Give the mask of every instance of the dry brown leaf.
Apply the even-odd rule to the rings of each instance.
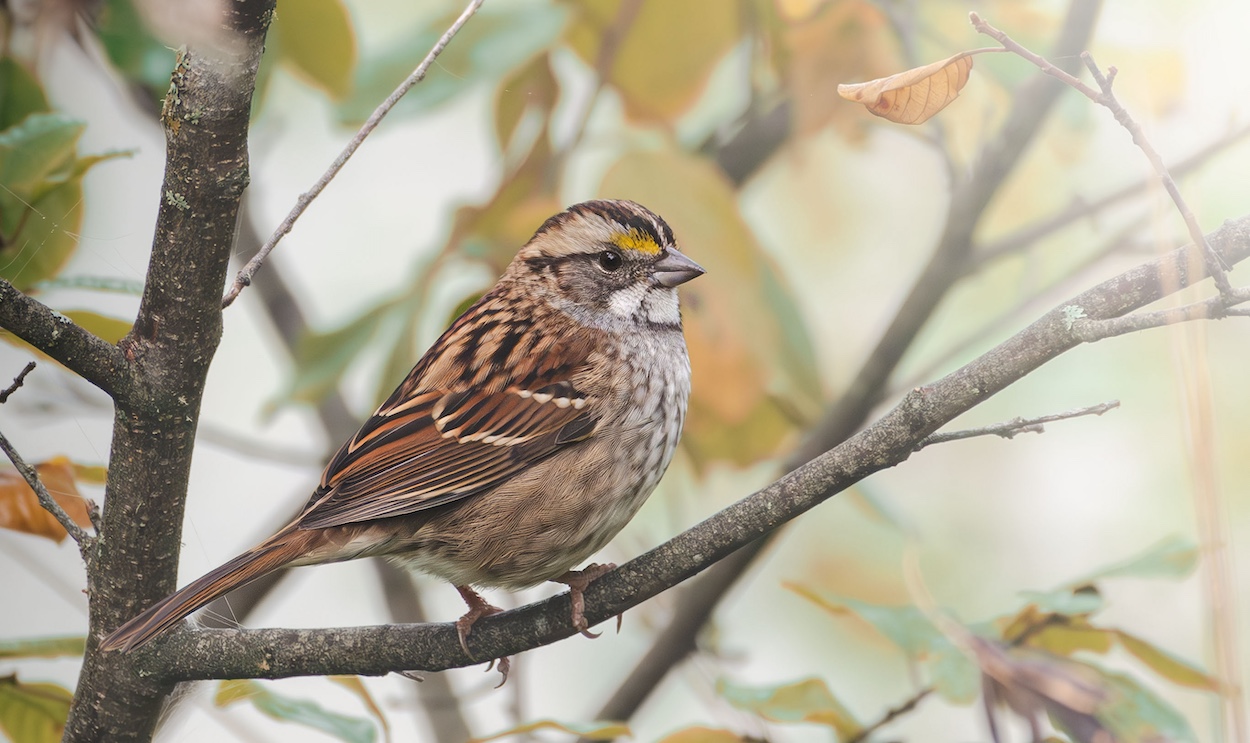
[[[34,492],[16,469],[10,467],[0,471],[0,527],[50,538],[58,543],[64,540],[67,533],[54,517],[40,505]],[[85,500],[79,493],[74,482],[74,465],[67,457],[57,457],[34,466],[48,491],[76,523],[84,527],[91,527]]]
[[[999,49],[979,49],[959,53],[943,60],[868,82],[838,85],[838,93],[845,99],[863,104],[871,113],[897,123],[913,125],[925,122],[955,99],[967,82],[973,63],[972,56],[981,52],[1000,51]]]

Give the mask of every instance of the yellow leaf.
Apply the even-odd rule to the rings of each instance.
[[[825,5],[811,14],[799,17],[786,24],[779,42],[785,49],[784,59],[785,82],[795,109],[794,129],[802,137],[831,124],[844,136],[854,140],[862,137],[863,117],[850,115],[854,110],[840,104],[835,94],[837,80],[879,77],[898,67],[897,43],[887,18],[876,3],[866,0],[839,0]],[[782,8],[783,18],[789,13]]]
[[[1221,687],[1219,680],[1186,662],[1139,638],[1126,632],[1117,630],[1114,633],[1126,650],[1136,657],[1165,679],[1182,686],[1209,691],[1219,691]]]
[[[576,4],[578,13],[568,28],[566,40],[588,65],[595,69],[620,92],[629,118],[640,121],[671,122],[689,109],[698,98],[713,70],[739,39],[740,11],[737,5],[719,0],[686,0],[668,3],[613,0],[583,0]]]
[[[26,683],[19,681],[15,675],[0,676],[0,732],[22,743],[49,742],[61,740],[72,698],[70,691],[56,685],[48,683]]]
[[[132,322],[99,314],[88,310],[70,310],[62,313],[67,317],[85,329],[111,344],[115,344],[129,332],[132,326]]]
[[[913,125],[925,122],[955,99],[966,84],[973,64],[972,55],[999,49],[981,49],[961,52],[946,59],[886,77],[862,83],[838,85],[838,93],[845,99],[865,105],[871,113],[894,122]]]
[[[280,3],[274,26],[280,40],[281,56],[315,85],[337,100],[345,99],[351,91],[357,56],[356,43],[348,10],[340,0],[300,0]]]
[[[527,733],[542,729],[551,729],[569,733],[591,740],[611,740],[619,737],[631,735],[629,727],[621,722],[566,723],[549,720],[540,720],[535,722],[520,725],[487,737],[471,739],[468,743],[482,743],[508,736]]]
[[[670,734],[660,739],[657,743],[744,743],[745,739],[737,734],[728,730],[698,726],[694,726]]]
[[[16,469],[10,467],[0,470],[0,527],[45,537],[60,543],[68,535],[60,523],[38,503],[36,495]],[[74,467],[66,457],[58,457],[34,466],[47,490],[76,523],[84,527],[91,526],[85,502],[76,487],[74,480]]]

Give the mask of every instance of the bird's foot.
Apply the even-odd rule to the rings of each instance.
[[[599,637],[601,633],[594,633],[589,630],[589,625],[584,616],[584,591],[589,584],[598,578],[616,568],[614,563],[598,564],[592,564],[579,571],[568,571],[553,580],[569,586],[572,609],[572,625],[583,635],[592,639]],[[617,629],[619,633],[622,615],[617,616]]]
[[[471,631],[473,625],[478,619],[500,613],[504,610],[489,603],[469,586],[455,586],[470,609],[454,623],[462,649],[470,658],[474,657],[467,646],[467,638]],[[510,669],[510,660],[507,656],[499,659],[492,659],[486,670],[488,671],[498,663],[497,667],[502,676],[499,687],[506,683]]]

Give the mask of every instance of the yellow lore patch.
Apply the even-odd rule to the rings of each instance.
[[[659,255],[661,248],[652,237],[640,231],[632,229],[628,232],[616,234],[612,239],[613,243],[624,250],[631,250],[650,255]]]

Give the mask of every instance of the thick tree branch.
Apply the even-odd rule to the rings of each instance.
[[[586,593],[586,616],[592,624],[607,620],[701,571],[873,473],[906,461],[916,446],[939,427],[1082,342],[1072,328],[1071,307],[1079,307],[1088,319],[1118,318],[1206,277],[1201,256],[1191,245],[1112,278],[1062,304],[981,357],[932,384],[912,390],[894,409],[838,446],[760,490],[591,584]],[[406,625],[320,630],[182,630],[133,654],[138,672],[168,682],[207,678],[268,678],[337,673],[376,675],[401,669],[433,671],[479,663],[485,659],[518,653],[576,634],[568,621],[568,594],[481,620],[469,640],[474,658],[465,657],[451,624]],[[1229,266],[1250,256],[1250,219],[1249,215],[1214,232],[1208,241]]]
[[[236,0],[221,4],[216,36],[179,53],[161,116],[166,136],[166,168],[144,293],[133,329],[120,344],[135,376],[127,395],[117,397],[103,525],[87,580],[91,600],[87,650],[65,733],[66,741],[149,740],[171,686],[160,680],[134,673],[125,654],[97,652],[98,638],[175,588],[186,492],[204,382],[222,330],[220,298],[231,250],[240,199],[248,181],[247,130],[255,77],[274,0]]]
[[[79,326],[68,318],[16,289],[6,280],[0,278],[0,326],[6,329],[115,398],[128,393],[130,381],[130,368],[122,351]]]

